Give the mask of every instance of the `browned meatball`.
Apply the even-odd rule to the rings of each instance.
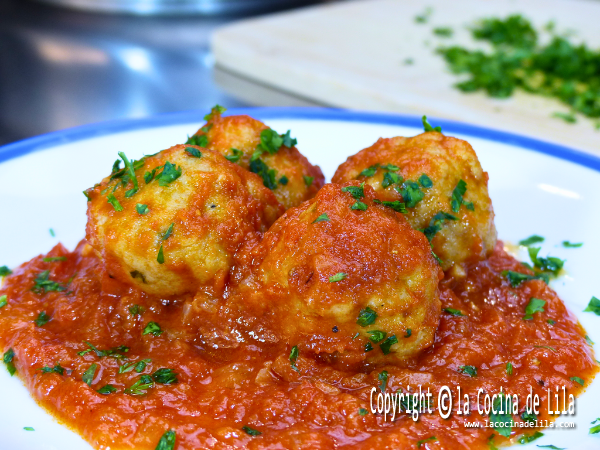
[[[222,153],[227,159],[238,164],[245,169],[258,174],[263,180],[264,185],[273,191],[276,197],[287,209],[313,197],[324,184],[324,177],[319,167],[311,164],[296,148],[296,139],[291,138],[289,130],[285,135],[280,135],[261,122],[246,115],[221,117],[222,108],[216,106],[206,118],[208,122],[187,141]]]
[[[452,267],[458,276],[461,272],[463,263],[483,260],[492,253],[496,240],[493,209],[487,186],[488,176],[483,170],[471,145],[466,141],[444,135],[438,132],[427,132],[411,138],[397,137],[387,139],[381,138],[373,145],[348,158],[337,170],[332,180],[337,183],[355,180],[365,181],[375,189],[378,198],[389,201],[404,201],[406,208],[405,216],[415,229],[424,231],[442,262],[442,266],[446,271]]]
[[[222,291],[236,252],[244,242],[257,241],[283,211],[283,207],[257,176],[228,161],[219,153],[189,145],[178,145],[130,163],[128,168],[114,171],[99,184],[87,191],[88,207],[87,240],[102,258],[108,274],[122,281],[138,287],[147,293],[165,296],[194,292],[201,287],[218,293]]]
[[[366,363],[395,363],[415,355],[433,343],[441,311],[437,284],[444,274],[432,255],[430,246],[423,234],[413,230],[404,217],[374,200],[375,193],[370,186],[353,182],[344,186],[330,183],[321,189],[315,198],[287,211],[269,230],[247,258],[250,263],[221,310],[212,313],[218,318],[231,318],[225,327],[233,341],[245,332],[249,338],[296,346],[302,354],[327,355],[341,365],[353,365]],[[214,336],[224,337],[222,332],[213,332]]]

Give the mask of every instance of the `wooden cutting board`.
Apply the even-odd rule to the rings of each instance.
[[[255,81],[325,105],[354,109],[430,115],[513,132],[569,146],[600,155],[600,130],[596,129],[599,120],[590,120],[579,115],[577,124],[570,124],[551,116],[555,112],[568,112],[569,108],[557,101],[520,92],[508,99],[492,99],[481,93],[465,94],[452,87],[460,79],[449,72],[444,61],[434,50],[440,46],[455,44],[469,46],[475,45],[467,28],[479,19],[492,16],[503,17],[513,13],[522,13],[539,29],[552,20],[556,22],[556,31],[572,33],[574,40],[582,40],[593,48],[600,48],[600,1],[570,0],[494,0],[466,0],[417,2],[406,0],[362,0],[334,3],[241,21],[218,29],[212,37],[212,46],[218,67]],[[434,35],[433,28],[448,25],[454,29],[453,38],[444,38]],[[429,7],[432,11],[427,24],[419,24],[414,19]],[[412,59],[414,64],[406,64],[406,59]]]

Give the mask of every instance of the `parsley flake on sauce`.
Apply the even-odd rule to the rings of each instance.
[[[600,299],[599,299],[594,296],[593,296],[589,302],[588,306],[584,309],[584,312],[592,312],[597,315],[600,316]]]
[[[537,256],[541,248],[539,247],[529,247],[528,250],[529,256],[535,267],[539,269],[544,272],[549,272],[556,276],[563,267],[565,260],[558,258],[550,256],[546,258],[539,257]]]
[[[154,336],[159,336],[165,331],[163,331],[158,323],[151,321],[152,322],[148,322],[148,323],[144,329],[143,334],[144,335],[151,334]]]
[[[204,116],[204,120],[208,122],[209,121],[213,118],[213,115],[220,115],[226,111],[226,108],[217,104],[216,104],[207,115]]]
[[[547,284],[549,280],[547,274],[528,275],[518,272],[508,270],[504,270],[501,274],[507,278],[510,284],[513,288],[520,286],[522,282],[527,281],[539,279],[544,281]]]
[[[544,242],[545,238],[541,236],[537,235],[533,235],[529,237],[520,241],[519,240],[519,245],[528,247],[534,244]]]
[[[147,205],[138,203],[137,205],[136,203],[136,211],[139,213],[137,214],[143,215],[147,214],[149,211],[149,209]]]
[[[134,370],[138,373],[140,373],[144,371],[147,365],[147,364],[151,362],[151,359],[142,359],[141,361],[128,363],[119,366],[118,374],[125,373],[126,373],[130,372]]]
[[[433,128],[431,124],[428,122],[427,117],[426,115],[422,116],[422,121],[424,129],[425,132],[429,132],[433,131],[441,133],[442,131],[441,127],[440,126]]]
[[[235,148],[231,148],[232,155],[225,155],[225,158],[229,161],[233,163],[237,163],[243,155],[243,152],[240,150]]]
[[[250,436],[258,436],[262,434],[262,432],[258,430],[252,428],[248,426],[243,426],[242,429],[244,432]]]
[[[393,335],[391,336],[390,336],[386,339],[380,344],[380,347],[384,355],[385,355],[389,354],[391,350],[391,346],[398,343],[398,341],[397,336]]]
[[[0,267],[0,277],[5,277],[11,274],[12,272],[6,265]]]
[[[182,174],[182,170],[180,166],[176,167],[176,166],[167,161],[164,165],[162,172],[156,176],[159,183],[159,186],[164,187],[168,186],[171,183],[179,178]]]
[[[367,204],[364,203],[360,201],[356,201],[351,207],[352,210],[355,210],[366,211],[368,208]]]
[[[129,180],[131,180],[134,188],[126,192],[126,197],[129,198],[139,190],[139,185],[135,173],[135,169],[132,161],[127,158],[124,152],[118,152],[119,156],[121,157],[124,162],[125,166],[125,170],[128,176]]]
[[[140,316],[145,312],[145,308],[142,306],[135,304],[128,308],[129,312],[132,316],[136,316],[140,315]]]
[[[385,339],[387,333],[383,331],[375,330],[370,330],[372,331],[367,331],[368,334],[370,334],[369,339],[374,343],[378,343],[384,339]]]
[[[400,167],[393,164],[391,164],[387,163],[389,164],[384,164],[380,166],[381,169],[394,172],[399,170],[400,168]]]
[[[583,243],[572,243],[569,241],[563,241],[562,244],[563,247],[568,248],[579,248],[583,246]]]
[[[287,131],[285,135],[280,135],[272,129],[268,128],[261,131],[260,138],[260,142],[258,146],[259,151],[269,152],[269,154],[274,154],[278,152],[282,145],[290,148],[297,144],[297,140],[290,137],[290,130]]]
[[[94,363],[83,373],[82,377],[82,381],[88,385],[89,387],[92,384],[95,374],[97,367],[97,365],[98,364]]]
[[[381,204],[383,206],[388,207],[397,212],[405,214],[408,212],[406,208],[406,206],[404,202],[396,201],[381,201],[377,199],[374,199],[373,202],[377,204]]]
[[[309,187],[311,186],[314,180],[314,177],[305,175],[304,174],[303,179],[304,181],[306,186]]]
[[[501,392],[495,399],[493,403],[493,410],[497,410],[497,413],[490,412],[490,422],[494,422],[494,429],[501,435],[508,438],[511,434],[513,421],[512,416],[507,412],[512,408],[507,408],[507,404],[512,400]],[[499,412],[503,409],[503,413]],[[504,399],[508,398],[508,401]]]
[[[371,343],[372,342],[368,342],[365,344],[364,351],[367,352],[372,351],[374,349]]]
[[[299,372],[299,370],[296,365],[297,360],[299,355],[299,350],[297,345],[296,345],[292,347],[292,348],[289,355],[289,359],[291,366],[291,368],[297,372]]]
[[[45,311],[41,311],[38,315],[38,316],[34,321],[37,327],[41,327],[43,326],[51,320],[50,315],[49,317]]]
[[[529,412],[525,411],[520,416],[523,421],[528,423],[535,424],[536,420],[537,422],[537,417],[536,415],[532,413],[527,413]]]
[[[406,338],[410,338],[412,334],[412,329],[408,329],[407,328],[406,333],[403,337]]]
[[[533,435],[524,435],[517,439],[520,444],[526,444],[534,441],[545,435],[537,430]]]
[[[506,365],[506,372],[508,375],[512,375],[513,373],[513,364],[510,362],[509,361]]]
[[[286,185],[288,184],[289,180],[287,177],[288,176],[283,175],[279,180],[279,183],[285,186]]]
[[[44,294],[48,292],[55,291],[64,291],[66,287],[64,287],[57,282],[49,279],[50,271],[46,270],[39,273],[34,280],[34,285],[31,290],[37,294]]]
[[[375,175],[379,167],[379,164],[375,164],[360,172],[359,176],[366,177],[371,177]]]
[[[6,366],[7,370],[12,377],[16,372],[17,371],[14,362],[15,353],[13,349],[9,348],[3,355],[3,361]]]
[[[109,384],[108,384],[95,391],[98,392],[100,394],[105,395],[109,395],[109,394],[117,392],[117,390],[113,385]]]
[[[446,312],[451,315],[456,316],[465,316],[465,314],[461,311],[456,309],[450,308],[444,308],[443,311]]]
[[[171,223],[167,229],[163,235],[162,233],[161,240],[163,241],[167,240],[172,234],[174,226],[174,223]]]
[[[467,185],[465,181],[461,179],[457,184],[452,194],[451,201],[451,208],[453,212],[457,213],[459,210],[461,205],[465,205],[466,209],[472,210],[475,208],[472,202],[464,202],[464,196],[467,190]]]
[[[396,187],[396,190],[399,192],[403,199],[407,208],[413,208],[424,198],[424,194],[417,183],[410,180],[406,180],[401,187]]]
[[[396,173],[392,172],[386,172],[384,175],[381,185],[384,189],[394,184],[399,184],[403,182],[404,181],[402,176]]]
[[[364,182],[359,186],[348,186],[341,188],[342,192],[346,192],[350,193],[355,200],[359,200],[363,198],[364,196]]]
[[[57,256],[59,257],[44,257],[43,260],[45,262],[62,262],[67,261],[67,257],[61,256]]]
[[[421,448],[422,445],[428,442],[435,441],[437,441],[437,438],[434,436],[432,436],[425,439],[421,440],[420,439],[417,443],[417,448]]]
[[[579,377],[570,377],[570,380],[575,382],[583,386],[585,385],[585,383],[583,379]]]
[[[177,373],[175,373],[172,369],[166,368],[159,368],[152,376],[153,380],[158,383],[168,385],[174,384],[178,383]]]
[[[544,308],[546,301],[541,299],[532,297],[526,307],[525,314],[526,314],[523,318],[523,320],[533,320],[533,314],[537,312],[544,312]]]
[[[202,153],[197,149],[193,147],[186,147],[185,150],[186,154],[187,153],[193,157],[197,158],[201,158],[202,157]]]
[[[4,295],[0,296],[0,309],[4,307],[8,304],[7,295]]]
[[[329,222],[330,220],[327,214],[328,213],[323,213],[315,219],[312,223],[313,224],[321,222]]]
[[[372,309],[370,307],[366,307],[366,308],[361,310],[360,312],[356,323],[361,327],[365,327],[374,323],[377,317],[377,313]]]
[[[384,370],[378,374],[378,379],[381,383],[379,387],[380,387],[381,392],[384,392],[386,389],[388,381],[388,372]]]
[[[466,366],[461,366],[458,368],[458,372],[469,376],[470,377],[476,377],[477,375],[477,368],[474,366],[468,365],[464,365]]]
[[[423,174],[419,177],[418,181],[420,185],[424,188],[432,188],[433,186],[433,182],[429,177],[428,175],[424,174]]]
[[[366,416],[368,414],[368,410],[364,408],[359,408],[358,414],[361,416]]]
[[[155,450],[174,450],[176,442],[176,432],[172,430],[167,430],[163,435],[156,446]]]
[[[260,176],[263,180],[263,185],[268,188],[274,191],[277,187],[276,178],[276,169],[271,169],[259,158],[250,161],[249,168],[250,171]]]
[[[437,233],[442,230],[442,225],[445,221],[450,220],[457,221],[458,217],[448,213],[441,211],[434,215],[430,221],[429,226],[424,229],[423,232],[427,238],[430,243]]]
[[[328,278],[330,283],[338,282],[344,280],[347,276],[347,274],[342,272],[340,272]]]
[[[137,396],[145,395],[148,389],[151,389],[154,385],[154,381],[150,375],[141,375],[139,379],[131,386],[123,391],[125,394]]]
[[[164,255],[163,246],[161,243],[157,256],[157,262],[160,264],[164,264]]]
[[[119,346],[111,349],[105,350],[100,350],[90,342],[86,341],[83,343],[90,348],[77,353],[80,356],[84,356],[89,353],[93,351],[98,358],[108,357],[112,357],[116,359],[122,359],[126,357],[121,353],[127,353],[129,350],[129,348],[125,346]]]
[[[195,145],[200,147],[205,148],[208,146],[208,139],[206,135],[194,135],[190,137],[189,136],[185,144],[188,145]],[[190,152],[189,152],[192,156],[197,156]],[[201,157],[201,155],[200,151],[200,156],[197,157]],[[187,152],[187,147],[186,150]]]
[[[107,202],[112,205],[115,211],[119,212],[123,211],[123,207],[122,206],[116,197],[112,193],[107,196]]]
[[[64,373],[64,368],[59,364],[61,363],[57,363],[54,367],[45,366],[45,367],[39,369],[43,374],[54,373],[58,374],[59,375],[63,375]]]

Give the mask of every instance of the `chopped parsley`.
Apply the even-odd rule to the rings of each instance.
[[[142,315],[145,311],[145,308],[142,306],[135,304],[128,308],[129,312],[132,316]]]
[[[370,334],[369,339],[374,343],[378,343],[384,339],[385,339],[387,333],[383,331],[375,330],[370,330],[372,331],[367,331],[368,334]]]
[[[426,174],[422,174],[419,178],[418,181],[420,185],[424,188],[432,188],[433,186],[433,182]]]
[[[371,343],[372,342],[368,342],[365,344],[364,351],[367,352],[372,351],[374,349]]]
[[[526,314],[523,318],[523,320],[533,320],[533,314],[537,312],[544,312],[544,308],[546,301],[538,298],[532,297],[526,307],[525,314]]]
[[[6,366],[7,370],[12,377],[16,372],[17,371],[14,362],[15,353],[13,349],[9,348],[3,355],[3,361]]]
[[[327,214],[328,213],[324,213],[320,215],[311,223],[313,224],[326,221],[329,222],[330,220]]]
[[[529,275],[518,272],[506,270],[502,272],[502,276],[506,276],[510,284],[513,288],[520,286],[522,282],[526,281],[539,279],[544,281],[544,282],[548,283],[548,276],[545,274]]]
[[[95,374],[97,367],[97,365],[98,364],[94,363],[83,373],[82,377],[82,381],[88,385],[89,387],[92,384]]]
[[[290,130],[287,131],[285,135],[280,135],[273,130],[268,128],[261,131],[260,138],[260,142],[257,150],[267,152],[270,154],[275,154],[280,149],[282,145],[290,148],[297,144],[297,140],[290,137]]]
[[[34,321],[37,327],[41,327],[48,323],[51,319],[47,314],[45,311],[41,311],[38,315],[38,316]]]
[[[338,282],[344,280],[347,276],[347,274],[343,272],[339,272],[334,275],[328,278],[330,283]]]
[[[289,180],[287,177],[288,176],[283,175],[279,180],[279,183],[285,186],[286,185],[288,184]]]
[[[360,172],[359,177],[361,176],[364,177],[371,177],[375,175],[379,167],[379,164],[375,164],[365,169]]]
[[[586,335],[585,338],[586,342],[591,346],[595,345],[594,344],[594,343],[589,336],[590,335]]]
[[[534,348],[537,348],[549,350],[553,352],[553,353],[557,353],[557,351],[554,347],[545,345],[534,345]]]
[[[243,152],[240,150],[235,148],[231,148],[232,154],[233,155],[225,155],[225,158],[229,161],[233,163],[237,163],[243,155]]]
[[[392,335],[385,339],[380,345],[380,347],[384,355],[385,355],[389,354],[391,350],[391,346],[398,343],[398,340],[396,336]]]
[[[304,175],[303,178],[304,181],[306,186],[309,187],[313,184],[314,178],[314,177],[306,175]]]
[[[559,258],[549,256],[546,258],[542,258],[537,256],[541,248],[539,247],[529,247],[528,250],[529,256],[535,267],[539,269],[544,272],[549,272],[556,276],[563,267],[565,261]]]
[[[64,291],[66,287],[64,287],[57,282],[49,279],[50,271],[46,270],[39,273],[34,280],[34,285],[31,290],[37,294],[44,294],[48,292],[55,291]]]
[[[548,319],[547,322],[549,325],[554,325],[557,323],[554,320],[550,319]]]
[[[593,296],[589,302],[588,306],[584,309],[584,312],[592,312],[597,315],[600,316],[600,299],[599,299],[594,296]]]
[[[7,305],[8,301],[7,299],[7,295],[3,295],[1,296],[0,297],[0,309]]]
[[[11,274],[12,272],[6,265],[0,267],[0,277],[5,277]]]
[[[116,197],[112,193],[107,196],[107,202],[112,205],[115,211],[119,212],[123,211],[123,207],[122,206]]]
[[[359,186],[348,186],[341,188],[342,192],[346,192],[350,193],[355,200],[359,200],[363,198],[364,196],[364,182]]]
[[[465,314],[461,311],[456,309],[448,308],[444,308],[443,311],[451,315],[456,316],[465,316]]]
[[[368,414],[368,410],[364,408],[359,408],[358,414],[361,416],[366,416]]]
[[[59,257],[45,257],[43,258],[43,262],[62,262],[67,261],[67,257],[61,256],[57,256]]]
[[[403,337],[406,338],[410,338],[412,334],[412,329],[408,329],[407,328],[406,333]]]
[[[263,185],[269,189],[274,190],[277,188],[276,177],[276,169],[270,169],[259,157],[250,161],[249,170],[254,173],[260,176],[263,180]]]
[[[427,7],[423,13],[414,17],[414,19],[416,23],[424,24],[427,23],[432,13],[432,9],[431,7]]]
[[[177,374],[171,369],[167,368],[159,368],[152,376],[153,380],[157,383],[168,385],[179,383],[178,382]]]
[[[453,29],[449,27],[437,27],[433,29],[433,33],[439,37],[448,38],[453,36]]]
[[[164,187],[168,186],[171,183],[179,178],[182,174],[182,170],[180,166],[176,167],[176,166],[167,161],[164,165],[162,172],[155,177],[159,181],[159,186]]]
[[[569,113],[561,112],[553,112],[552,117],[558,118],[563,120],[568,123],[576,123],[577,119],[573,112]]]
[[[126,156],[124,152],[118,152],[118,154],[123,160],[125,165],[125,169],[124,169],[128,176],[128,179],[132,181],[133,185],[133,189],[126,192],[125,197],[129,198],[135,194],[139,189],[138,182],[135,174],[134,161],[130,161]],[[114,170],[114,165],[113,168]]]
[[[205,148],[208,146],[208,139],[206,135],[194,135],[190,137],[189,136],[185,144],[188,145],[195,145],[200,147]],[[196,157],[200,157],[202,156],[200,152],[198,150],[194,149],[195,150],[201,155]],[[196,155],[190,152],[187,153],[189,153],[193,156],[197,156]],[[185,150],[188,151],[187,147]]]
[[[45,366],[45,367],[39,369],[43,374],[54,373],[58,374],[59,375],[64,375],[64,368],[59,364],[61,363],[57,363],[54,367]]]
[[[572,243],[569,241],[563,241],[562,243],[563,247],[568,248],[578,248],[583,246],[583,243]]]
[[[493,410],[499,411],[495,414],[490,411],[490,422],[495,422],[494,429],[501,435],[508,438],[511,434],[513,421],[512,416],[507,412],[512,408],[502,408],[503,406],[507,406],[510,401],[510,397],[506,397],[508,401],[505,400],[505,396],[502,392],[495,399],[492,406],[493,406]],[[500,412],[501,408],[506,411],[502,414]]]
[[[424,229],[423,232],[427,238],[430,243],[437,233],[442,230],[442,225],[445,221],[450,220],[457,221],[458,217],[448,213],[441,211],[434,215],[430,221],[429,226]]]
[[[394,172],[385,172],[381,185],[384,189],[394,184],[399,184],[403,182],[404,181],[402,176]]]
[[[36,430],[32,427],[24,427],[23,429],[26,431],[34,431]]]
[[[51,236],[51,237],[55,237],[56,236],[54,231],[51,227],[49,230],[49,232]]]
[[[144,371],[146,367],[147,364],[151,362],[151,359],[142,359],[141,361],[128,363],[119,366],[118,374],[125,373],[126,373],[130,372],[134,370],[138,373],[140,373]]]
[[[163,331],[158,323],[151,321],[152,322],[148,322],[148,323],[144,329],[143,334],[144,335],[151,334],[154,336],[160,336],[163,332]]]
[[[474,210],[474,206],[472,202],[464,202],[464,196],[467,190],[467,185],[465,181],[461,179],[457,184],[457,185],[453,191],[451,199],[451,208],[453,212],[457,213],[459,210],[461,205],[465,205],[466,208],[472,211]]]
[[[590,428],[589,430],[589,434],[596,434],[600,433],[600,424]],[[593,425],[598,422],[600,422],[600,418],[598,418],[591,422],[591,425]]]
[[[99,358],[108,357],[108,356],[112,357],[116,359],[121,359],[126,357],[121,353],[127,353],[129,350],[129,348],[125,346],[119,346],[111,349],[105,350],[100,350],[88,341],[83,342],[90,348],[85,350],[78,353],[79,356],[83,356],[93,351]]]
[[[526,444],[534,441],[538,439],[543,436],[545,435],[537,430],[533,435],[524,435],[519,438],[518,441],[521,444]]]
[[[381,392],[384,392],[386,389],[388,381],[388,372],[384,370],[378,374],[378,379],[381,383],[379,387],[380,387]]]
[[[360,201],[356,201],[351,207],[352,210],[355,210],[366,211],[368,207],[367,204],[364,203]]]
[[[437,441],[437,438],[434,436],[432,436],[425,439],[421,440],[420,439],[417,443],[417,448],[421,448],[422,445],[428,442],[435,441]]]
[[[171,223],[167,229],[164,234],[161,235],[161,240],[164,241],[168,239],[172,234],[174,226],[174,223]]]
[[[244,432],[250,436],[258,436],[262,434],[262,432],[252,428],[248,426],[243,426],[242,429]]]
[[[292,347],[292,348],[289,355],[289,359],[291,367],[294,371],[299,372],[299,370],[296,365],[297,360],[299,355],[299,350],[297,345],[296,345]]]
[[[537,422],[537,417],[536,415],[532,413],[527,413],[529,412],[525,411],[520,416],[523,421],[528,423],[535,424],[536,420]]]
[[[197,158],[201,158],[202,157],[202,153],[197,149],[193,147],[187,147],[185,148],[185,152],[186,152],[193,157]]]
[[[470,377],[476,377],[477,375],[477,368],[474,366],[468,365],[464,365],[466,366],[461,366],[458,368],[458,372],[469,376]]]
[[[164,264],[164,255],[163,246],[161,243],[157,256],[157,262],[160,264]]]
[[[98,393],[104,395],[109,395],[109,394],[117,392],[117,390],[113,385],[109,384],[106,385],[97,390]]]
[[[365,327],[374,323],[377,317],[377,313],[372,309],[370,307],[366,307],[366,308],[361,310],[360,312],[356,323],[361,327]]]
[[[406,208],[406,206],[404,202],[396,201],[381,201],[377,199],[374,199],[373,202],[390,208],[397,212],[405,214],[408,212]]]
[[[560,448],[554,445],[537,445],[537,447],[542,448],[546,448],[552,450],[566,450],[566,448]]]
[[[387,163],[389,164],[384,164],[379,167],[382,169],[388,171],[397,171],[401,168],[400,167],[393,164],[391,164]]]
[[[424,198],[424,194],[417,183],[410,180],[408,180],[403,183],[401,187],[397,185],[396,189],[401,195],[407,208],[413,208]]]
[[[544,242],[545,238],[541,236],[537,235],[533,235],[529,237],[520,241],[519,240],[519,245],[528,247],[534,244]]]
[[[585,383],[583,379],[579,377],[570,377],[570,380],[575,382],[583,386],[585,385]]]
[[[143,215],[147,214],[149,211],[149,209],[147,205],[138,203],[137,205],[136,203],[136,211],[139,213],[137,214]]]
[[[441,133],[442,131],[441,127],[440,126],[433,128],[431,124],[428,121],[426,115],[422,116],[422,121],[424,129],[425,132],[429,132],[433,131]]]
[[[151,389],[154,385],[154,381],[150,375],[141,375],[139,379],[132,385],[124,390],[124,393],[127,394],[137,396],[145,395],[148,389]]]
[[[204,116],[204,120],[209,121],[213,119],[213,116],[217,115],[219,116],[224,112],[226,111],[226,108],[217,104],[212,108],[210,113]]]
[[[506,372],[508,375],[512,375],[513,373],[513,364],[510,362],[509,361],[506,365]]]
[[[163,435],[156,446],[155,450],[174,450],[176,442],[176,432],[172,430],[167,430]]]

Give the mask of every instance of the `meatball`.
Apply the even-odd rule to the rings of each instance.
[[[371,363],[396,363],[413,356],[433,343],[441,312],[438,284],[443,274],[424,235],[412,229],[404,217],[375,199],[373,188],[355,181],[345,185],[329,184],[320,190],[315,198],[287,211],[265,234],[261,243],[252,249],[247,260],[251,262],[227,300],[227,311],[240,320],[230,322],[246,324],[254,338],[264,341],[282,342],[291,347],[297,346],[301,354],[311,354],[346,367]]]
[[[406,211],[405,216],[414,229],[423,231],[431,243],[435,253],[440,259],[444,271],[453,268],[453,273],[458,276],[464,273],[464,263],[484,260],[493,250],[497,237],[491,200],[487,189],[488,175],[483,170],[471,145],[466,141],[444,135],[438,132],[427,132],[411,138],[399,137],[380,139],[373,145],[348,158],[337,170],[332,181],[338,183],[354,180],[364,181],[374,188],[379,199],[387,201],[401,201],[405,203]]]
[[[272,190],[277,198],[287,209],[313,197],[324,184],[324,177],[319,167],[311,164],[296,148],[296,139],[291,138],[289,130],[285,135],[280,135],[261,122],[245,115],[222,117],[221,113],[224,109],[216,106],[205,118],[207,122],[195,135],[188,139],[188,143],[194,143],[222,153],[227,159],[260,176],[265,186]]]
[[[86,192],[88,199],[86,238],[102,259],[109,275],[121,281],[138,287],[147,293],[164,296],[193,292],[202,287],[218,292],[222,290],[237,250],[246,242],[257,241],[284,210],[271,191],[264,187],[259,177],[226,160],[220,153],[190,145],[178,145],[132,162],[120,153],[127,167],[121,169],[116,161],[111,175]]]

